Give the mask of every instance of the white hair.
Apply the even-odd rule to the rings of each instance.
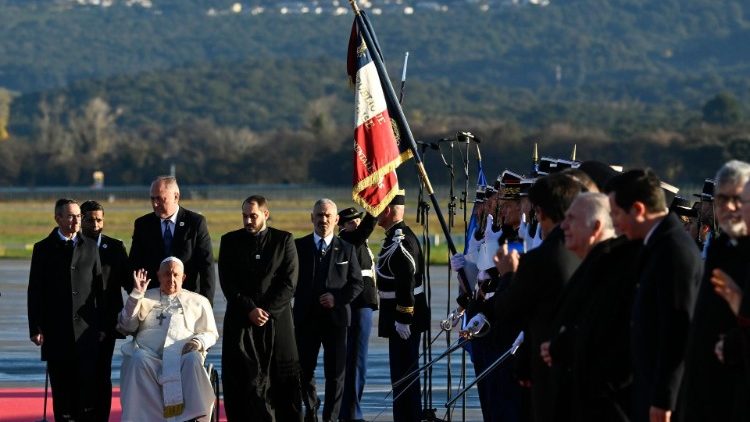
[[[162,260],[159,266],[159,270],[169,262],[173,262],[177,263],[182,269],[184,273],[184,265],[183,261],[178,258],[173,256],[170,256]]]
[[[610,213],[610,205],[608,196],[602,193],[596,192],[582,192],[575,197],[574,202],[580,202],[585,212],[585,221],[588,227],[593,228],[596,222],[599,221],[601,225],[602,231],[605,237],[614,235],[614,228]]]

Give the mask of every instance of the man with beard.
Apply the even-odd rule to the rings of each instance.
[[[321,344],[324,349],[325,399],[322,415],[324,421],[332,421],[338,418],[343,397],[346,356],[346,338],[351,319],[350,303],[359,295],[363,287],[362,274],[354,246],[334,235],[334,229],[338,221],[337,208],[333,201],[324,198],[316,201],[311,216],[314,232],[295,241],[299,259],[299,273],[293,310],[295,331],[301,368],[301,382],[303,401],[306,408],[305,421],[317,421],[317,410],[320,404],[315,384],[314,373]]]
[[[97,390],[99,400],[97,401],[96,420],[103,422],[108,421],[111,408],[112,390],[111,373],[112,359],[116,338],[125,338],[116,329],[118,315],[123,306],[122,300],[121,287],[128,284],[127,280],[129,276],[128,257],[123,242],[103,234],[105,221],[103,206],[96,201],[90,200],[81,204],[82,221],[81,226],[81,233],[87,237],[97,242],[101,265],[104,294],[106,299],[107,317],[104,326],[105,337],[100,344],[100,351],[98,359],[98,372],[99,386]]]
[[[728,420],[731,414],[735,381],[735,371],[730,367],[723,365],[714,357],[714,346],[721,336],[736,326],[736,318],[727,303],[714,293],[714,288],[710,281],[713,270],[719,268],[736,280],[744,280],[748,272],[747,257],[738,246],[738,241],[747,234],[747,227],[741,216],[743,205],[739,198],[745,184],[750,178],[750,164],[735,160],[727,162],[717,173],[714,200],[716,218],[722,233],[708,245],[703,278],[700,286],[691,324],[685,363],[685,371],[679,406],[682,420],[686,422],[712,420]]]
[[[636,265],[638,283],[631,318],[631,345],[634,376],[634,390],[633,421],[668,422],[671,418],[682,376],[684,359],[692,308],[702,272],[702,262],[698,252],[676,216],[668,213],[664,194],[658,177],[649,170],[632,170],[614,177],[607,185],[614,224],[631,240],[642,240],[644,248]]]
[[[243,228],[222,236],[218,266],[221,286],[228,301],[224,321],[222,365],[225,404],[228,421],[301,421],[298,350],[295,340],[291,304],[298,276],[298,258],[292,234],[268,226],[267,221],[270,215],[266,199],[258,194],[244,200],[242,204]]]

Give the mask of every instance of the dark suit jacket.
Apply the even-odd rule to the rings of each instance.
[[[291,305],[298,277],[298,259],[293,238],[290,233],[269,227],[257,254],[261,257],[254,264],[255,254],[251,255],[251,235],[244,228],[222,235],[218,267],[220,283],[227,300],[227,304],[223,334],[225,355],[231,347],[239,347],[241,330],[262,329],[251,324],[248,317],[249,312],[258,307],[270,313],[274,324],[274,358],[277,363],[286,363],[291,364],[297,362],[297,348],[295,340]]]
[[[360,266],[358,262],[355,247],[334,235],[329,248],[330,259],[326,284],[326,291],[334,296],[334,307],[329,310],[324,310],[324,314],[334,326],[349,326],[351,318],[350,303],[359,295],[363,287]],[[316,311],[316,307],[320,307],[319,296],[316,292],[314,284],[315,267],[317,263],[317,246],[314,241],[313,233],[295,240],[299,261],[299,274],[293,311],[295,324],[298,327],[310,322],[310,317]]]
[[[368,270],[373,271],[373,259],[367,242],[375,227],[377,222],[376,218],[367,213],[355,231],[343,231],[339,232],[339,237],[343,240],[351,244],[356,247],[358,261],[363,271]],[[378,310],[378,295],[373,273],[373,276],[363,276],[363,290],[350,305],[354,309],[358,309],[368,307],[374,310]]]
[[[59,238],[56,227],[49,236],[34,245],[29,276],[28,297],[28,317],[30,338],[42,332],[44,339],[41,351],[42,360],[80,358],[89,355],[92,362],[96,359],[100,332],[103,328],[106,315],[101,268],[96,242],[79,234],[77,243],[73,251],[71,261],[67,261],[64,242]]]
[[[709,242],[704,272],[698,293],[691,323],[685,361],[685,371],[678,405],[682,422],[695,422],[709,420],[730,420],[737,373],[737,368],[722,364],[715,355],[714,348],[720,337],[737,326],[737,320],[726,301],[714,292],[714,288],[710,281],[713,269],[720,268],[726,272],[737,282],[745,280],[750,269],[748,265],[748,249],[733,245],[725,233]]]
[[[132,276],[128,262],[128,256],[123,242],[102,234],[100,244],[98,248],[102,271],[102,278],[106,301],[107,315],[105,322],[105,332],[113,337],[126,338],[115,329],[117,323],[117,317],[123,306],[121,288],[128,285],[128,279],[132,284]]]
[[[565,248],[563,231],[558,226],[551,231],[540,246],[522,256],[516,274],[506,274],[504,278],[513,277],[508,288],[494,296],[494,311],[493,324],[519,323],[526,326],[525,343],[530,350],[533,411],[537,412],[537,420],[550,420],[550,410],[548,382],[549,369],[539,355],[540,344],[550,338],[552,321],[558,296],[580,262],[579,258]]]
[[[213,266],[213,257],[212,246],[205,218],[201,215],[184,208],[180,207],[177,214],[177,221],[173,236],[172,255],[182,260],[185,266],[186,278],[182,288],[204,295],[212,304],[215,287],[215,276]],[[148,275],[152,280],[148,288],[158,288],[159,284],[156,276],[160,262],[167,257],[164,248],[161,224],[161,220],[155,213],[149,213],[135,220],[130,255],[130,266],[132,270],[144,268],[148,271]],[[128,285],[127,291],[132,291],[132,279]]]
[[[669,214],[657,225],[642,252],[639,265],[638,285],[632,315],[631,347],[633,354],[635,399],[633,416],[635,421],[647,421],[650,405],[665,409],[674,409],[679,386],[681,381],[691,315],[703,268],[699,252],[679,221],[673,214]]]

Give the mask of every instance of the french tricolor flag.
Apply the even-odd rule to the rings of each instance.
[[[400,152],[397,138],[394,131],[395,125],[391,120],[378,72],[369,50],[365,44],[356,20],[354,21],[350,38],[347,65],[349,75],[355,89],[355,98],[353,160],[353,189],[352,194],[354,202],[366,209],[369,214],[377,216],[390,202],[399,190],[397,176],[395,170],[402,162],[408,160],[411,155],[408,151],[404,153]]]

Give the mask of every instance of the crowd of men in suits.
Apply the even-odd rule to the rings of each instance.
[[[454,269],[462,269],[477,284],[477,293],[465,311],[473,332],[490,332],[481,339],[473,340],[471,353],[477,375],[505,351],[519,331],[524,330],[526,341],[512,367],[497,370],[477,385],[485,421],[748,421],[748,303],[741,294],[748,275],[748,225],[750,221],[750,165],[736,160],[728,161],[705,185],[696,204],[675,195],[677,189],[662,181],[651,170],[633,170],[622,173],[603,163],[554,160],[562,168],[542,173],[542,177],[526,178],[509,170],[502,173],[495,184],[477,192],[476,218],[483,222],[471,237],[465,254],[457,254],[450,260]],[[521,218],[508,218],[507,211],[524,209]],[[486,255],[494,256],[494,266],[488,267]]]
[[[451,323],[461,325],[461,334],[471,340],[470,354],[477,375],[499,358],[521,330],[526,336],[519,355],[477,383],[485,421],[668,421],[749,420],[750,364],[750,302],[741,295],[748,274],[747,253],[750,216],[750,165],[734,160],[725,164],[705,186],[695,207],[649,170],[617,171],[602,162],[558,164],[552,169],[537,168],[532,179],[506,169],[494,184],[478,191],[475,210],[478,227],[470,235],[466,252],[451,257],[451,266],[476,287],[474,295],[463,292]],[[222,379],[228,420],[317,420],[320,404],[314,376],[321,345],[325,380],[322,420],[364,421],[360,404],[366,380],[367,351],[374,311],[379,309],[378,336],[388,338],[394,421],[418,421],[423,418],[418,372],[420,338],[432,320],[423,285],[425,262],[418,239],[404,221],[405,196],[399,192],[378,216],[338,208],[330,199],[318,199],[311,212],[312,233],[299,239],[267,224],[271,212],[264,196],[249,196],[241,205],[242,227],[221,237],[217,278],[228,301],[222,335]],[[102,204],[61,199],[55,205],[56,228],[33,248],[28,303],[30,336],[48,365],[56,420],[107,421],[111,402],[111,366],[117,316],[123,307],[121,288],[131,293],[136,269],[155,274],[167,256],[184,262],[184,288],[213,300],[216,282],[211,242],[205,217],[179,206],[179,188],[174,177],[158,177],[150,190],[153,212],[136,219],[129,256],[122,243],[103,234],[104,212]],[[376,260],[367,242],[377,224],[387,236]]]

